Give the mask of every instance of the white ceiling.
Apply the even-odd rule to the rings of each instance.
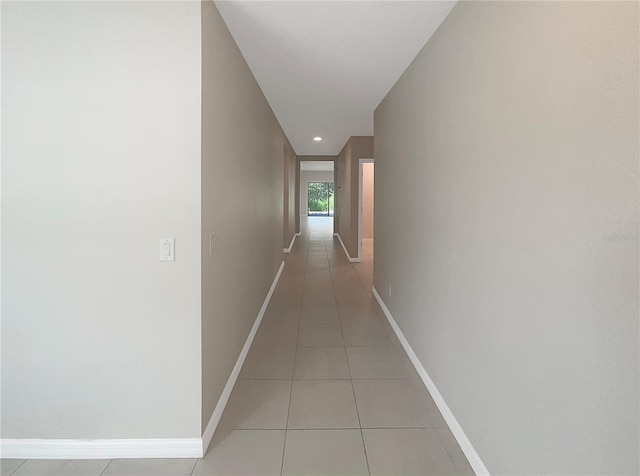
[[[334,171],[334,161],[300,161],[300,171]]]
[[[300,155],[337,155],[351,135],[373,135],[373,111],[451,10],[456,1],[236,1],[216,1],[218,8],[296,152]],[[322,136],[322,142],[313,141],[314,136]]]

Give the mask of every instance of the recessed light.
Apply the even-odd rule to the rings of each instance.
[[[312,139],[315,141],[321,141],[322,139],[321,137],[317,136]]]

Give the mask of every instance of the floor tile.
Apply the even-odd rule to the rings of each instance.
[[[303,309],[308,308],[319,306],[336,306],[336,300],[333,291],[331,292],[311,292],[303,294],[302,305]]]
[[[301,305],[295,305],[273,306],[270,304],[263,319],[263,324],[286,325],[297,325],[299,322],[301,310]]]
[[[280,475],[285,437],[285,430],[217,430],[207,453],[203,459],[199,460],[193,473],[194,476],[245,475]]]
[[[346,264],[332,267],[331,270],[332,274],[336,274],[347,275],[355,274],[355,271],[352,264],[348,263]]]
[[[324,307],[303,308],[301,312],[300,323],[305,324],[339,324],[340,322],[337,307],[333,306],[322,306]]]
[[[258,347],[295,347],[297,342],[298,329],[298,325],[272,325],[263,323],[260,327],[251,346]]]
[[[380,317],[373,306],[339,306],[338,311],[340,319],[343,324],[380,324]]]
[[[301,324],[299,332],[298,343],[298,347],[327,347],[344,346],[344,342],[341,327],[339,324]]]
[[[372,300],[371,296],[366,293],[362,285],[361,288],[358,292],[346,293],[337,290],[335,295],[338,306],[367,306],[372,304]]]
[[[372,281],[373,279],[373,270],[372,266],[368,266],[365,268],[360,268],[356,269],[356,273],[357,273],[361,281]]]
[[[291,252],[284,255],[285,259],[285,268],[291,266],[296,265],[303,266],[306,264],[307,256],[307,251],[306,244],[302,244],[298,239],[294,243],[294,247]]]
[[[359,422],[351,382],[347,380],[294,380],[291,394],[288,427],[296,429],[341,428],[359,428]]]
[[[6,459],[2,458],[4,459],[0,459],[0,475],[5,476],[9,476],[23,464],[24,464],[25,460],[21,459]]]
[[[284,283],[293,282],[303,282],[305,278],[305,275],[304,271],[299,271],[301,272],[291,273],[285,274],[283,273],[279,281]]]
[[[458,475],[437,435],[436,431],[432,429],[364,429],[363,434],[371,475]]]
[[[169,458],[163,459],[160,458],[156,459],[118,459],[112,460],[108,467],[102,474],[106,476],[190,476],[197,460],[195,459],[173,459]]]
[[[319,271],[315,270],[305,274],[305,287],[307,287],[307,284],[324,283],[333,283],[331,274],[329,270],[325,271]]]
[[[298,256],[294,257],[291,255],[285,255],[285,266],[282,273],[281,277],[293,273],[304,272],[306,267],[306,256]],[[293,259],[289,259],[290,256]]]
[[[356,270],[356,272],[360,273],[373,274],[373,266],[374,265],[363,262],[361,263],[357,263],[353,266]]]
[[[220,428],[233,429],[285,429],[286,425],[291,389],[291,381],[279,380],[238,380],[235,386],[219,424]]]
[[[294,296],[301,297],[303,290],[304,283],[300,282],[295,282],[291,283],[278,283],[274,291],[274,295],[290,295]]]
[[[476,476],[476,474],[470,466],[466,469],[462,469],[456,468],[458,476]]]
[[[329,275],[325,278],[313,280],[305,280],[304,287],[304,293],[330,293],[334,292],[333,282]]]
[[[420,399],[433,428],[449,428],[441,413],[421,379],[418,377],[414,369],[412,372],[417,376],[411,378],[411,380],[417,390],[418,396]]]
[[[339,475],[368,475],[367,463],[360,430],[288,430],[286,439],[282,474],[295,476],[314,475],[322,476]]]
[[[291,379],[292,377],[295,352],[295,348],[275,348],[251,347],[239,376],[240,379]]]
[[[424,408],[421,403],[412,382],[407,379],[370,379],[366,380],[352,380],[361,424],[363,428],[401,428],[430,427],[431,425]]]
[[[306,265],[301,267],[296,267],[293,269],[287,270],[286,267],[279,280],[279,284],[283,284],[292,283],[290,284],[304,282],[305,275],[306,269]]]
[[[300,305],[302,301],[302,295],[280,294],[274,293],[270,300],[270,304],[273,304],[274,306],[295,305]]]
[[[470,464],[449,428],[438,428],[436,431],[453,465],[459,474],[474,474],[473,470]]]
[[[294,379],[350,379],[350,374],[346,353],[344,347],[302,347],[297,350],[294,368]]]
[[[2,475],[9,474],[24,476],[39,476],[43,475],[58,476],[62,475],[67,476],[99,476],[109,464],[110,460],[106,459],[98,460],[68,460],[50,459],[48,460],[28,460],[13,473],[4,473],[4,465]]]
[[[391,346],[392,343],[384,329],[381,325],[371,324],[349,324],[343,323],[342,328],[344,337],[345,345],[350,347],[361,346]]]
[[[341,292],[341,290],[346,289],[358,288],[362,286],[361,282],[356,273],[352,275],[332,275],[332,280],[334,287],[335,292]]]
[[[330,257],[329,260],[331,269],[338,267],[344,266],[349,264],[348,260],[345,258],[340,258]],[[341,275],[337,274],[332,276],[336,277],[338,277]],[[340,253],[344,254],[344,253],[341,248]]]
[[[329,267],[329,263],[325,253],[325,256],[321,258],[309,258],[306,263],[307,267],[307,272],[312,272],[318,270],[318,271],[327,270]]]
[[[373,275],[368,275],[358,274],[359,277],[365,290],[368,294],[372,294],[373,284]]]
[[[318,272],[323,273],[329,270],[329,266],[327,261],[324,265],[320,265],[316,264],[307,265],[307,272],[309,273],[313,273]]]
[[[393,347],[346,347],[350,371],[352,378],[357,379],[380,378],[406,378],[410,375],[404,362]]]

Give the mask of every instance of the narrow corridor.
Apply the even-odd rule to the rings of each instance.
[[[371,296],[373,269],[370,250],[362,264],[349,264],[337,239],[332,236],[332,218],[303,218],[302,231],[286,261],[284,270],[208,453],[196,466],[193,474],[284,474],[288,475],[371,474],[474,474],[445,423]]]

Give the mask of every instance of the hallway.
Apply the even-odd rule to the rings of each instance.
[[[1,1],[2,82],[1,303],[0,475],[36,475],[425,474],[640,475],[640,199],[638,159],[640,155],[640,2],[280,1],[199,1],[135,2]],[[300,217],[333,206],[334,217]],[[309,183],[321,184],[319,192],[309,207]],[[372,167],[372,188],[365,187],[365,166]]]
[[[196,466],[193,474],[395,474],[474,474],[431,399],[413,371],[411,365],[370,295],[371,263],[352,265],[346,259],[338,241],[332,235],[332,218],[311,217],[303,220],[302,231],[286,261],[284,270],[208,453]]]

